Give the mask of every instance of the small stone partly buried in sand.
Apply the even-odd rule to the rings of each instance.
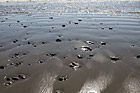
[[[19,80],[19,77],[13,77],[12,80]]]
[[[82,59],[83,58],[79,53],[77,56],[78,59]]]
[[[29,27],[25,25],[22,27],[26,28]]]
[[[6,86],[8,86],[14,84],[12,83],[14,82],[10,81],[3,84]]]
[[[102,30],[104,30],[104,27],[101,27]]]
[[[85,51],[92,51],[92,48],[91,48],[87,46],[81,46],[81,49]]]
[[[31,42],[26,42],[29,44],[31,44]]]
[[[22,65],[23,62],[17,62],[16,64],[15,62],[15,67],[17,67],[21,65]]]
[[[5,75],[4,79],[7,81],[11,81],[12,79],[12,77],[6,77]]]
[[[42,42],[42,44],[45,44],[47,42]]]
[[[21,21],[16,21],[19,23]]]
[[[140,54],[139,54],[135,57],[140,58]]]
[[[80,18],[78,21],[82,21]]]
[[[49,17],[49,19],[53,19],[53,17]]]
[[[89,44],[94,44],[94,42],[90,41],[85,41]]]
[[[77,22],[73,23],[77,25],[78,23]]]
[[[5,67],[4,66],[0,66],[0,69],[5,69]]]
[[[44,61],[42,60],[40,60],[37,62],[42,64]]]
[[[68,76],[59,76],[58,79],[58,81],[64,81],[68,79]]]
[[[61,42],[63,40],[59,39],[56,39],[56,42]]]
[[[101,42],[101,45],[106,45],[106,42]]]
[[[112,61],[116,61],[120,60],[120,58],[115,56],[110,56],[110,58]]]
[[[62,25],[62,27],[65,27],[65,25]]]
[[[48,54],[53,57],[57,55],[53,53],[52,53]]]
[[[17,43],[18,41],[16,38],[13,42],[13,43]]]
[[[113,28],[111,27],[109,27],[109,30],[113,30]]]
[[[70,67],[74,69],[75,70],[76,70],[81,67],[79,63],[73,61],[73,62],[70,63],[69,66]]]
[[[15,53],[14,56],[17,58],[19,58],[19,53]]]
[[[93,54],[89,54],[89,57],[93,57],[94,55]]]
[[[20,74],[17,76],[21,79],[26,79],[26,76],[24,74]]]

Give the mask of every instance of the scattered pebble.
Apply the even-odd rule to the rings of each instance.
[[[59,39],[56,39],[56,42],[61,42],[63,40]]]
[[[101,27],[102,30],[104,30],[104,27]]]
[[[20,21],[17,21],[18,24]]]
[[[87,46],[81,46],[81,49],[85,51],[92,51],[92,48]]]
[[[78,21],[82,21],[80,18]]]
[[[13,43],[17,43],[18,41],[16,38],[13,42]]]
[[[6,86],[8,86],[14,84],[12,83],[14,82],[10,81],[3,84]]]
[[[93,57],[94,55],[93,54],[89,54],[89,57]]]
[[[62,27],[65,27],[65,25],[62,25]]]
[[[53,17],[49,17],[49,19],[53,19]]]
[[[135,57],[140,58],[140,54],[139,54]]]
[[[19,77],[13,77],[12,80],[19,80]]]
[[[51,54],[49,55],[53,57],[57,55],[53,53],[52,53],[49,53]]]
[[[89,44],[94,44],[94,42],[90,41],[85,41]]]
[[[42,44],[46,44],[46,42],[42,42]]]
[[[29,44],[31,44],[31,42],[26,42]]]
[[[109,27],[109,30],[113,30],[113,28],[111,27]]]
[[[82,59],[83,58],[79,53],[77,56],[78,59]]]
[[[74,62],[72,62],[68,65],[75,70],[76,70],[81,67],[79,63],[72,61]]]
[[[68,76],[59,76],[58,79],[58,81],[66,81],[68,78]]]
[[[24,74],[20,74],[17,76],[21,79],[26,79],[26,76]]]
[[[5,67],[4,66],[0,66],[0,69],[5,69]]]
[[[77,22],[73,23],[77,25],[78,23]]]
[[[106,45],[106,42],[101,42],[101,45]]]
[[[21,65],[22,65],[23,62],[17,62],[16,64],[15,62],[15,67],[17,67]]]
[[[37,62],[42,64],[44,61],[42,60],[40,60]]]
[[[14,54],[15,58],[19,58],[19,53],[16,53]]]
[[[22,27],[26,28],[29,27],[25,25]]]
[[[110,56],[110,58],[112,61],[116,61],[120,60],[120,58],[115,56]]]
[[[12,79],[12,77],[5,77],[3,78],[7,81],[11,81]]]

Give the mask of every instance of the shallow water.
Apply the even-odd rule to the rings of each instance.
[[[140,5],[140,1],[131,2],[125,1],[123,2],[17,2],[19,3],[12,2],[4,3],[0,3],[0,93],[42,93],[140,93],[140,41]]]

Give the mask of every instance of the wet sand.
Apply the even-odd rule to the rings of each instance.
[[[0,3],[0,93],[140,93],[140,41],[140,6],[139,8],[140,1],[136,2],[86,2],[82,3],[74,2],[28,2],[16,3],[12,2],[8,3]]]

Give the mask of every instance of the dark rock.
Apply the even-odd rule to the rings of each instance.
[[[58,79],[58,81],[64,81],[68,79],[68,76],[59,76]]]
[[[91,48],[87,46],[81,46],[81,49],[85,51],[92,51],[92,48]]]
[[[5,69],[5,67],[4,66],[0,66],[0,69]]]
[[[101,45],[106,45],[106,42],[101,42]]]
[[[65,25],[62,25],[62,27],[65,27]]]
[[[110,56],[110,58],[112,61],[116,61],[120,60],[120,58],[115,56]]]
[[[14,84],[12,83],[14,82],[10,81],[3,84],[6,86],[8,86]]]
[[[77,56],[78,59],[82,59],[83,58],[79,53]]]
[[[89,44],[94,44],[94,42],[90,41],[85,41]]]
[[[140,58],[140,54],[139,54],[135,57]]]
[[[26,79],[26,76],[24,74],[20,74],[17,76],[21,79]]]
[[[19,80],[19,77],[13,77],[12,80]]]
[[[73,61],[73,62],[70,63],[69,66],[70,67],[75,70],[76,70],[81,67],[79,63]]]
[[[63,40],[59,39],[56,39],[56,42],[61,42]]]

